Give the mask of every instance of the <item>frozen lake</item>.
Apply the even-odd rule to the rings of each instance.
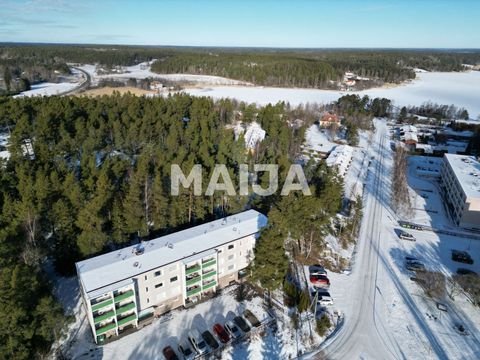
[[[327,103],[333,101],[346,94],[368,95],[372,97],[383,97],[391,99],[396,106],[413,105],[419,105],[429,101],[440,104],[454,105],[466,108],[469,112],[471,118],[476,119],[480,114],[480,71],[475,71],[460,73],[417,73],[417,77],[414,81],[400,86],[389,88],[379,88],[356,92],[345,92],[325,90],[289,88],[278,88],[243,86],[213,86],[202,88],[189,88],[185,90],[189,94],[197,96],[209,96],[215,98],[234,98],[238,100],[261,105],[283,101],[288,102],[294,106],[309,103]]]

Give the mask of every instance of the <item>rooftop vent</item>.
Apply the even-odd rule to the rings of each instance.
[[[173,247],[173,243],[168,243],[167,247],[168,245],[168,248],[173,249],[174,245]]]
[[[139,262],[137,261],[135,262],[134,262],[133,266],[136,267],[140,266],[139,265]]]
[[[132,251],[133,253],[138,256],[139,255],[143,254],[145,250],[143,244],[141,243],[137,245],[132,249]]]

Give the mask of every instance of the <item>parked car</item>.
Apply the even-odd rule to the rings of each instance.
[[[195,358],[195,354],[191,347],[189,343],[183,339],[179,344],[178,346],[178,350],[183,356],[185,360],[192,360]]]
[[[218,323],[213,326],[213,331],[217,336],[222,343],[228,343],[230,340],[230,336],[229,334],[221,324]]]
[[[333,305],[333,300],[330,296],[322,295],[318,297],[318,304],[323,305],[321,306],[326,306]]]
[[[411,271],[425,271],[426,269],[424,264],[418,261],[409,261],[407,262],[406,263],[406,269],[410,270]]]
[[[178,356],[176,354],[171,346],[166,346],[162,351],[163,354],[166,360],[179,360]]]
[[[327,276],[327,272],[323,266],[319,265],[313,265],[309,267],[309,271],[310,275],[322,275]]]
[[[330,282],[328,278],[326,276],[322,275],[310,275],[310,282],[316,287],[328,287],[330,286]]]
[[[416,241],[415,237],[411,234],[404,231],[400,231],[399,235],[400,239],[412,241]]]
[[[469,253],[465,251],[453,250],[452,251],[452,260],[458,262],[466,263],[469,264],[473,264],[474,262],[472,258]]]
[[[241,316],[236,316],[233,320],[236,325],[245,333],[249,332],[251,329],[246,320]]]
[[[216,350],[219,346],[219,344],[215,338],[210,331],[207,330],[202,333],[202,336],[205,341],[212,349]]]
[[[261,323],[258,319],[250,310],[246,309],[243,314],[244,316],[250,324],[254,327],[258,327],[262,324]]]
[[[423,230],[423,227],[418,225],[417,225],[402,221],[398,221],[398,224],[402,227],[417,230]]]
[[[463,268],[458,268],[457,270],[457,274],[462,275],[479,275],[474,271],[469,269]]]
[[[405,256],[405,260],[408,262],[409,261],[418,261],[419,259],[415,257],[411,256]]]
[[[231,321],[227,321],[225,324],[225,329],[230,335],[232,339],[236,339],[242,336],[239,328]]]
[[[193,329],[188,333],[188,338],[193,347],[198,354],[201,355],[207,352],[207,346],[201,335],[197,329]]]

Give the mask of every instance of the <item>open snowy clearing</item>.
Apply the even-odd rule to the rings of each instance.
[[[130,78],[141,79],[151,78],[156,79],[164,79],[179,82],[196,83],[212,85],[250,85],[248,82],[240,81],[216,76],[185,74],[161,74],[150,71],[150,63],[141,63],[136,65],[122,68],[121,72],[115,72],[108,74],[98,74],[96,65],[89,64],[85,64],[77,67],[88,73],[91,77],[92,85],[97,85],[100,80],[108,79],[127,80]]]
[[[25,91],[19,94],[13,97],[21,97],[44,96],[61,95],[64,93],[71,91],[80,85],[84,80],[83,73],[75,69],[71,69],[72,75],[68,77],[66,82],[54,83],[46,82],[35,84],[31,86],[31,90]]]
[[[391,99],[396,106],[421,105],[426,102],[431,102],[441,104],[453,105],[466,108],[469,112],[471,118],[475,119],[480,113],[480,103],[477,98],[480,93],[480,72],[476,71],[459,73],[417,73],[416,79],[401,86],[371,89],[357,92],[345,92],[326,90],[290,88],[285,88],[226,86],[203,88],[187,88],[185,92],[197,96],[209,96],[216,99],[223,98],[234,98],[238,100],[261,105],[283,101],[287,102],[294,106],[309,103],[328,103],[336,100],[341,96],[349,94],[367,95],[371,97],[383,97]]]

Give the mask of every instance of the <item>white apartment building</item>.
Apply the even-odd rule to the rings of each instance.
[[[351,163],[353,154],[353,148],[348,145],[339,145],[331,152],[326,160],[327,166],[332,167],[337,167],[340,176],[344,177]]]
[[[253,251],[259,231],[267,225],[267,217],[253,209],[244,212],[144,242],[76,263],[76,267],[82,296],[94,338],[97,343],[104,343],[106,339],[119,335],[130,329],[140,327],[156,316],[181,306],[189,307],[202,299],[215,293],[216,289],[224,287],[246,275],[246,268],[253,257]]]
[[[443,194],[456,225],[465,228],[480,230],[480,163],[472,156],[445,154],[441,172],[441,182]]]

